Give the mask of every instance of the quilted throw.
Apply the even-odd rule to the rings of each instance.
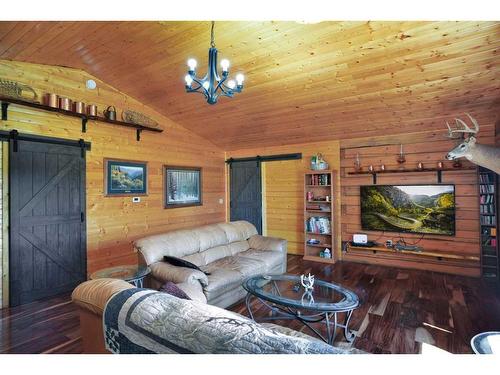
[[[286,335],[267,328],[243,316],[217,307],[179,298],[149,289],[136,288],[122,291],[113,296],[106,305],[103,322],[106,348],[113,353],[131,354],[152,353],[194,353],[215,354],[220,353],[251,354],[277,354],[281,353],[298,354],[318,354],[325,353],[336,354],[342,351],[320,341]]]

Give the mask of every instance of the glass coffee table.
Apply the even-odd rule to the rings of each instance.
[[[321,280],[315,280],[314,289],[307,293],[300,283],[300,276],[292,275],[261,275],[247,279],[243,284],[243,288],[247,291],[246,306],[251,318],[255,321],[251,308],[251,298],[257,298],[273,312],[273,316],[262,318],[261,321],[272,320],[296,319],[306,326],[325,342],[333,346],[335,339],[337,328],[342,328],[347,341],[352,342],[355,334],[347,328],[353,312],[359,305],[359,298],[354,292],[339,285]],[[310,324],[324,322],[326,326],[326,338]],[[346,313],[343,323],[338,322],[338,313]]]
[[[106,268],[95,272],[90,275],[90,279],[108,278],[112,278],[124,280],[130,283],[138,288],[142,288],[144,279],[151,271],[150,267],[145,266],[133,265],[123,265],[114,267]]]

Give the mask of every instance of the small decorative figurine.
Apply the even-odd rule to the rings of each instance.
[[[437,165],[437,169],[443,169],[443,162],[438,162]]]
[[[424,167],[422,162],[418,162],[417,167],[418,170],[423,170]]]
[[[306,291],[311,291],[313,290],[314,280],[314,276],[309,273],[307,276],[303,275],[300,276],[301,285],[303,286]]]

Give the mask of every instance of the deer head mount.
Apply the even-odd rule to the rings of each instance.
[[[494,171],[498,174],[500,174],[500,149],[493,146],[483,145],[476,143],[476,137],[479,132],[479,125],[475,119],[470,114],[466,113],[470,120],[474,128],[469,127],[464,121],[458,118],[455,119],[456,128],[452,129],[447,121],[446,123],[448,130],[448,137],[455,139],[462,139],[461,143],[453,149],[446,155],[446,159],[450,160],[454,160],[458,158],[464,157],[468,160],[476,164]],[[467,138],[464,137],[468,134]]]

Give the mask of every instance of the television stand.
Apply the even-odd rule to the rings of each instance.
[[[422,251],[406,250],[398,250],[381,246],[367,247],[354,246],[348,243],[343,254],[343,260],[364,263],[374,263],[389,266],[407,268],[414,268],[432,271],[456,273],[472,276],[477,276],[477,270],[479,266],[480,258],[477,256],[473,256],[442,252],[438,250],[422,249]]]

